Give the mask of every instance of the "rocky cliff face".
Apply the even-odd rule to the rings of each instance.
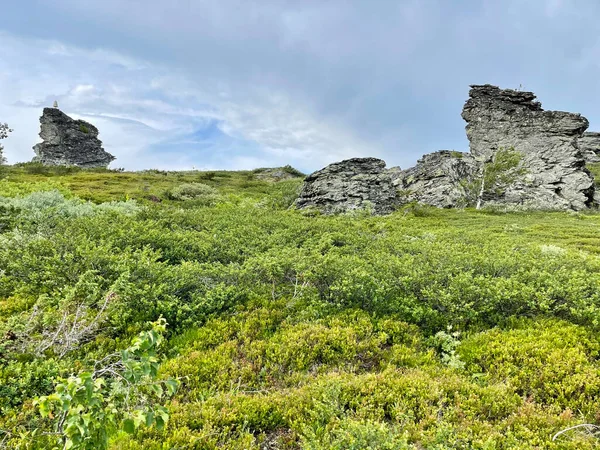
[[[102,143],[98,138],[98,129],[89,123],[81,120],[74,120],[56,108],[45,108],[40,119],[41,127],[40,136],[44,142],[35,145],[33,148],[36,155],[33,160],[48,165],[73,165],[86,168],[106,167],[116,158],[102,149]]]
[[[533,93],[507,89],[503,90],[491,85],[475,85],[470,89],[469,98],[463,109],[462,116],[467,123],[466,129],[472,156],[480,162],[490,161],[499,149],[513,148],[523,156],[522,164],[528,173],[523,179],[508,187],[501,197],[494,199],[492,203],[503,203],[518,204],[535,208],[582,210],[593,203],[594,191],[594,179],[585,168],[585,162],[577,142],[589,125],[587,119],[578,114],[554,111],[544,111]]]
[[[477,163],[470,154],[452,151],[444,150],[426,155],[419,159],[415,167],[392,174],[393,184],[396,186],[400,203],[406,203],[414,201],[425,204],[443,208],[448,208],[458,206],[465,201],[465,194],[461,182],[472,178],[476,173],[478,169]]]
[[[393,211],[396,204],[397,195],[391,179],[390,172],[385,169],[386,163],[382,160],[374,158],[355,158],[332,164],[310,175],[306,178],[299,197],[296,202],[296,206],[300,209],[312,207],[316,208],[327,214],[342,212],[366,208],[371,208],[375,214],[387,214]]]
[[[596,132],[585,132],[581,138],[579,138],[578,143],[580,149],[583,157],[587,163],[596,163],[600,162],[600,133]]]
[[[397,205],[414,201],[429,205],[446,208],[460,206],[466,203],[539,209],[565,209],[580,210],[596,205],[600,198],[595,198],[594,179],[585,166],[586,162],[600,161],[600,133],[584,133],[588,126],[588,120],[579,114],[554,111],[544,111],[533,93],[500,88],[489,85],[473,85],[462,113],[470,145],[470,153],[442,151],[426,155],[420,159],[415,167],[405,170],[385,169],[385,162],[374,158],[355,159],[333,164],[307,178],[297,205],[301,208],[309,206],[316,207],[328,213],[360,208],[369,202],[377,214],[389,213]],[[507,166],[506,173],[500,171],[502,154],[517,157],[516,165]],[[497,179],[488,186],[489,177],[495,170]]]

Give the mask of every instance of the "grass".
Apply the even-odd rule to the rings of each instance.
[[[65,174],[65,167],[46,167],[33,164],[25,164],[20,166],[12,166],[3,174],[6,182],[21,184],[40,183],[51,181],[57,182],[78,197],[98,203],[131,199],[146,203],[159,200],[168,201],[167,191],[185,183],[203,183],[219,189],[225,195],[243,193],[246,198],[255,199],[270,193],[277,188],[273,183],[258,180],[254,171],[240,171],[236,172],[224,171],[181,171],[177,172],[153,170],[138,172],[123,172],[114,170],[82,170],[72,167],[72,173]],[[285,183],[299,186],[303,178],[298,175],[297,179]]]

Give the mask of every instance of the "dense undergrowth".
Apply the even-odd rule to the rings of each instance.
[[[32,401],[53,391],[58,377],[65,377],[127,345],[133,337],[162,315],[168,323],[167,343],[161,349],[159,377],[179,379],[181,389],[166,404],[171,416],[165,430],[143,427],[133,434],[114,431],[111,449],[367,449],[600,449],[600,443],[593,437],[568,432],[552,442],[552,435],[570,426],[600,421],[600,215],[593,213],[496,213],[465,210],[444,211],[410,205],[385,218],[359,214],[331,217],[289,209],[301,179],[273,183],[257,180],[252,172],[123,173],[107,171],[92,172],[26,167],[5,168],[0,185],[0,364],[0,448],[52,448],[53,435],[22,438],[29,430],[47,428],[50,419],[41,417]],[[62,322],[90,330],[75,344],[59,338]]]

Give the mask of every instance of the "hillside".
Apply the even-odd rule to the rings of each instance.
[[[600,215],[596,212],[536,212],[503,214],[467,209],[444,210],[410,204],[386,217],[373,217],[363,212],[333,217],[291,208],[303,178],[288,168],[291,178],[277,181],[263,172],[123,172],[26,165],[1,168],[0,193],[0,367],[0,448],[51,449],[61,438],[52,434],[62,416],[59,408],[42,416],[35,399],[52,394],[64,378],[104,366],[107,356],[131,346],[132,340],[161,317],[167,320],[165,340],[137,346],[136,362],[150,361],[144,381],[156,367],[158,380],[178,380],[177,392],[170,396],[153,388],[129,393],[115,388],[104,396],[119,426],[110,432],[110,449],[547,449],[600,449],[599,438],[574,431],[551,438],[568,427],[600,421]],[[91,384],[68,402],[88,401],[101,386]],[[82,409],[81,424],[69,431],[75,436],[85,436],[80,427],[96,427]],[[134,426],[126,420],[133,410],[152,411]],[[93,438],[76,448],[100,448]],[[161,405],[168,410],[168,421],[162,426]],[[146,367],[125,364],[132,373]],[[105,382],[118,378],[104,371]]]

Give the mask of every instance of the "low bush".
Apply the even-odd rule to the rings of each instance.
[[[208,206],[212,205],[218,201],[219,197],[219,192],[214,188],[202,183],[184,183],[168,191],[167,195],[171,200],[184,201],[194,200],[196,203]]]
[[[531,323],[523,321],[515,322],[510,329],[505,330],[495,329],[477,334],[464,341],[459,348],[459,352],[469,371],[477,376],[507,383],[521,396],[539,404],[555,407],[560,411],[568,409],[590,416],[598,414],[597,405],[600,400],[600,366],[596,361],[600,353],[600,341],[597,336],[579,326],[556,320],[543,320]]]
[[[141,427],[132,435],[112,431],[109,446],[114,449],[215,448],[357,448],[592,449],[600,446],[593,438],[566,433],[552,443],[551,437],[560,430],[583,422],[598,423],[600,300],[600,215],[556,213],[498,214],[470,211],[445,211],[412,205],[385,218],[362,215],[331,217],[288,209],[302,180],[271,182],[249,179],[248,173],[202,172],[133,173],[80,171],[62,175],[30,174],[21,167],[7,167],[8,177],[0,182],[0,443],[14,449],[19,436],[49,426],[33,409],[33,398],[50,394],[58,378],[64,379],[127,347],[132,338],[161,316],[169,323],[166,345],[156,356],[161,362],[159,378],[178,377],[183,387],[167,406],[172,419],[163,431]],[[182,189],[177,200],[161,195],[162,203],[142,199],[205,180],[199,191]],[[202,192],[195,200],[189,192]]]

